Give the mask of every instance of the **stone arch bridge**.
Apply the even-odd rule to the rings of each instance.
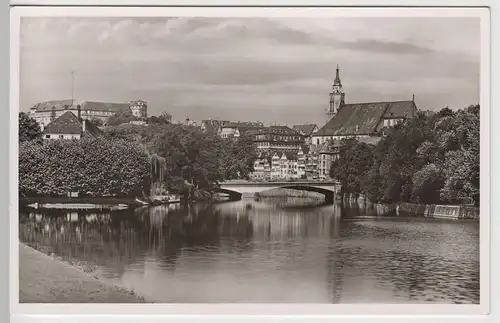
[[[243,194],[254,194],[273,189],[290,189],[308,191],[324,194],[326,203],[333,203],[336,196],[340,196],[341,192],[341,186],[340,182],[334,181],[323,181],[319,182],[307,181],[279,182],[252,182],[237,181],[233,182],[225,182],[221,183],[218,192],[221,193],[228,194],[231,200],[237,200],[241,199]]]

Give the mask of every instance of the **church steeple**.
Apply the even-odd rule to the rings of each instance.
[[[332,91],[330,94],[330,98],[329,107],[326,114],[326,123],[333,117],[334,117],[345,102],[344,103],[345,95],[341,82],[339,72],[339,67],[337,63],[336,76],[332,87]]]
[[[342,86],[339,74],[339,65],[337,64],[336,72],[336,76],[334,82],[334,87],[335,85]]]

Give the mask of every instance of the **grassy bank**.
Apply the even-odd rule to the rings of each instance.
[[[85,267],[79,266],[62,261],[21,243],[19,245],[19,299],[20,303],[142,303],[146,302],[143,298],[137,295],[133,292],[117,286],[106,283],[87,273]]]

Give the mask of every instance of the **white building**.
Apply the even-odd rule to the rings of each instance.
[[[67,111],[62,115],[51,122],[46,126],[43,132],[43,139],[47,140],[60,139],[80,139],[86,136],[89,136],[94,138],[100,135],[101,131],[90,121],[85,119],[80,118],[76,115],[74,115],[71,111]]]

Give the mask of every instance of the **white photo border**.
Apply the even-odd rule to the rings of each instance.
[[[294,315],[324,317],[334,315],[346,319],[346,314],[353,318],[368,315],[473,315],[488,314],[490,309],[490,124],[490,15],[489,9],[481,8],[308,8],[252,8],[222,7],[210,8],[162,7],[18,7],[11,9],[10,94],[10,144],[9,153],[11,169],[9,178],[10,188],[10,286],[11,314],[46,315],[58,314],[69,315],[83,315],[91,313],[95,315],[257,315]],[[480,305],[443,305],[341,304],[326,305],[318,304],[151,304],[67,304],[19,304],[18,277],[18,194],[11,194],[18,191],[18,136],[19,84],[19,43],[20,17],[51,16],[77,17],[87,16],[92,17],[131,16],[135,17],[152,16],[194,16],[192,15],[208,17],[251,17],[255,16],[280,17],[309,17],[313,16],[372,17],[378,16],[417,17],[443,16],[450,17],[474,16],[481,19],[481,63],[480,67],[481,141],[481,160],[480,164],[481,180],[480,261]],[[37,4],[44,1],[36,0]]]

